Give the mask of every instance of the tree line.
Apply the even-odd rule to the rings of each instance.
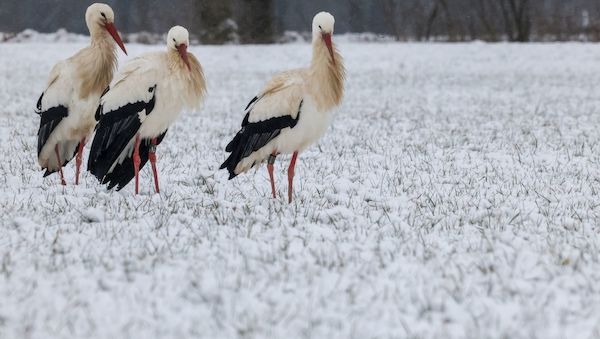
[[[477,39],[488,41],[499,41],[503,40],[521,42],[533,41],[600,40],[600,1],[592,0],[438,0],[378,0],[384,9],[385,19],[391,32],[399,40],[413,39],[418,40],[429,40],[434,39],[450,41],[465,41]]]
[[[558,41],[575,40],[600,41],[600,0],[328,0],[305,0],[301,1],[281,0],[105,0],[116,12],[119,29],[131,33],[145,31],[164,34],[174,23],[186,26],[202,43],[268,43],[278,41],[285,31],[309,31],[312,15],[321,10],[328,10],[336,16],[336,32],[369,32],[393,36],[396,40],[413,41],[468,41],[478,39],[488,41]],[[22,0],[18,1],[5,1],[0,7],[0,32],[17,32],[29,28],[44,32],[55,31],[59,28],[65,28],[70,31],[83,33],[87,30],[82,19],[85,9],[92,1],[70,0]]]

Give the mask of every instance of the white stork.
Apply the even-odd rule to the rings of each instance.
[[[206,91],[205,81],[202,68],[195,56],[187,51],[189,43],[189,35],[187,30],[180,26],[175,26],[168,32],[166,52],[157,52],[145,54],[132,60],[123,66],[105,95],[101,98],[97,113],[98,124],[88,160],[88,170],[110,189],[116,186],[119,191],[135,177],[135,194],[139,192],[139,170],[150,160],[152,167],[156,192],[160,193],[156,163],[156,146],[162,142],[168,128],[174,121],[182,110],[194,110],[199,108]]]
[[[79,184],[79,176],[83,150],[87,138],[92,133],[96,123],[94,116],[100,98],[112,79],[117,62],[115,43],[127,54],[125,47],[114,25],[114,14],[112,9],[106,4],[95,3],[88,7],[85,15],[86,23],[91,35],[91,44],[71,57],[55,65],[51,71],[46,89],[40,97],[37,103],[37,112],[41,117],[37,148],[39,165],[46,170],[44,177],[59,170],[62,185],[66,185],[62,169],[76,154],[76,176],[75,183]]]
[[[252,99],[246,108],[241,130],[226,147],[226,151],[231,153],[221,166],[229,171],[231,179],[268,159],[268,170],[273,198],[276,197],[273,169],[276,156],[281,153],[291,153],[292,157],[288,170],[288,202],[292,203],[294,169],[298,154],[316,141],[324,134],[330,122],[331,110],[340,104],[343,96],[345,72],[342,58],[332,41],[334,26],[334,17],[326,12],[320,12],[314,17],[312,25],[312,64],[307,68],[293,70],[281,73],[272,78],[258,95]]]

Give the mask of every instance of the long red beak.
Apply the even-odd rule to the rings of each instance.
[[[324,33],[323,32],[322,37],[328,49],[331,56],[332,61],[335,66],[334,52],[333,54],[333,51],[331,34],[329,33]]]
[[[123,43],[113,23],[106,23],[104,26],[105,28],[113,38],[126,55],[127,55],[127,52]]]
[[[179,54],[187,66],[189,71],[191,68],[189,62],[187,51],[187,45],[183,43],[176,47],[179,53]]]

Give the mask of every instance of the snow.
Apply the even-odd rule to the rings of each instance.
[[[31,42],[43,43],[58,42],[65,43],[69,42],[74,43],[84,43],[89,40],[89,37],[84,35],[69,32],[64,29],[60,29],[55,32],[51,33],[42,33],[31,29],[27,29],[11,37],[9,35],[7,41],[14,43],[22,43],[26,42],[33,43]]]
[[[52,64],[81,48],[84,43],[0,43],[0,188],[0,338],[310,338],[587,338],[600,336],[600,261],[599,254],[600,191],[600,95],[600,46],[591,44],[362,44],[345,42],[339,46],[348,68],[347,95],[323,141],[298,157],[295,203],[286,204],[286,168],[289,157],[278,157],[276,176],[279,198],[272,200],[265,167],[231,181],[218,167],[225,156],[223,149],[240,124],[245,105],[273,72],[307,64],[311,46],[304,44],[269,46],[198,46],[191,48],[204,65],[210,92],[203,111],[183,114],[157,150],[162,192],[154,195],[149,167],[142,171],[140,196],[134,196],[131,185],[120,192],[108,192],[85,172],[80,186],[61,187],[55,175],[43,179],[35,160],[37,123],[34,107]],[[129,44],[130,57],[163,47]],[[73,164],[65,172],[69,184],[74,180]]]

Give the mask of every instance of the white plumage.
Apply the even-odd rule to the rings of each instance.
[[[125,64],[116,76],[109,90],[100,100],[100,120],[90,154],[88,169],[102,182],[121,190],[135,175],[136,181],[136,193],[138,192],[137,173],[147,160],[151,161],[155,176],[156,191],[159,191],[155,164],[154,151],[169,127],[177,118],[181,111],[199,109],[206,90],[202,68],[197,60],[187,49],[189,42],[189,35],[186,29],[180,26],[175,26],[168,32],[167,51],[150,53],[138,57]],[[137,159],[136,150],[140,152]]]
[[[226,148],[226,152],[232,152],[220,168],[227,168],[230,174],[230,179],[269,159],[268,169],[274,198],[275,192],[273,173],[273,164],[276,156],[281,153],[289,153],[293,154],[288,173],[289,186],[288,195],[290,203],[292,199],[292,181],[294,174],[294,168],[297,155],[322,137],[331,122],[331,110],[340,104],[342,99],[345,74],[342,58],[331,40],[334,28],[334,18],[330,13],[320,12],[313,18],[313,54],[311,64],[308,68],[292,70],[276,75],[251,102],[246,110],[242,128]]]
[[[156,84],[156,103],[151,115],[139,113],[142,124],[138,134],[143,138],[153,137],[165,131],[177,118],[182,110],[196,110],[200,108],[204,93],[191,92],[188,83],[192,78],[190,74],[185,74],[189,70],[174,71],[170,64],[169,55],[164,52],[155,52],[138,57],[126,64],[116,77],[110,89],[100,100],[103,113],[113,111],[128,104],[134,103],[138,101],[149,101],[154,95],[147,90]]]
[[[51,71],[46,89],[38,100],[37,109],[41,117],[40,127],[38,133],[38,161],[42,169],[46,169],[46,175],[60,170],[62,184],[65,184],[61,168],[77,154],[77,164],[76,185],[78,181],[82,150],[86,140],[92,133],[96,123],[94,116],[101,95],[111,81],[117,61],[115,49],[115,42],[126,52],[122,42],[114,26],[114,13],[108,5],[102,4],[93,4],[86,10],[86,23],[91,33],[91,44],[70,58],[55,65]]]

